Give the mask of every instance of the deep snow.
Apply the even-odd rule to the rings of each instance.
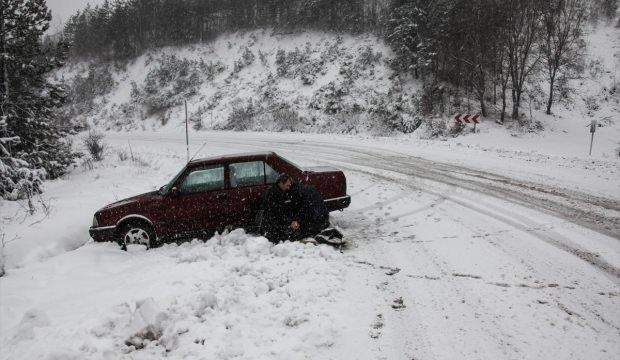
[[[111,244],[90,244],[31,267],[27,272],[17,271],[2,281],[2,358],[109,359],[123,357],[136,359],[171,358],[249,358],[253,359],[318,357],[335,343],[338,330],[330,308],[336,300],[341,301],[344,266],[339,259],[343,256],[330,247],[287,243],[274,246],[265,239],[247,236],[240,230],[204,242],[196,241],[179,245],[169,245],[147,252],[137,246],[126,253]]]

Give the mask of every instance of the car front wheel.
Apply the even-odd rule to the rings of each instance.
[[[155,234],[153,230],[149,225],[141,223],[129,223],[123,226],[119,234],[118,241],[124,251],[128,245],[144,245],[148,249],[156,246],[156,239]]]

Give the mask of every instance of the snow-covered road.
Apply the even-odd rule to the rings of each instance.
[[[193,153],[206,141],[204,155],[271,149],[303,166],[330,164],[346,172],[352,204],[345,212],[331,214],[333,222],[342,227],[351,245],[341,253],[330,248],[296,244],[271,245],[238,232],[208,241],[124,254],[110,244],[82,244],[88,224],[82,221],[114,196],[124,196],[161,185],[181,167],[185,149],[183,134],[146,132],[127,135],[109,134],[107,140],[114,149],[127,148],[127,141],[147,165],[135,168],[118,164],[74,175],[70,180],[50,185],[49,194],[57,197],[59,212],[80,203],[73,220],[66,220],[74,246],[55,246],[33,255],[22,248],[7,249],[19,267],[0,280],[1,358],[33,358],[42,354],[81,358],[151,358],[163,355],[174,358],[227,358],[434,359],[613,359],[620,356],[620,211],[616,184],[607,185],[613,192],[604,197],[605,183],[589,192],[582,188],[576,168],[574,177],[553,177],[554,169],[534,175],[511,176],[512,166],[527,172],[529,164],[521,166],[518,160],[500,167],[491,161],[468,165],[444,161],[378,142],[357,142],[335,137],[276,134],[204,133],[190,142]],[[64,217],[56,213],[21,233],[25,244],[40,245],[44,232],[55,233],[54,221]],[[138,351],[131,336],[143,321],[153,326],[157,339]],[[65,196],[78,186],[80,198]],[[618,169],[598,172],[602,180]]]

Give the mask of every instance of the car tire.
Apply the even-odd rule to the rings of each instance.
[[[147,249],[157,247],[157,242],[156,235],[153,229],[150,225],[143,222],[129,222],[122,226],[120,231],[119,231],[117,240],[122,249],[126,250],[129,244],[145,245]]]

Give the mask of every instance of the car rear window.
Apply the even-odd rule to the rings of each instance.
[[[213,167],[195,169],[189,173],[179,188],[180,192],[187,193],[211,191],[224,189],[224,167],[221,165]]]
[[[264,162],[262,161],[253,161],[251,162],[243,162],[230,164],[230,179],[231,187],[243,187],[248,186],[261,185],[265,183]]]
[[[252,186],[275,183],[278,177],[278,173],[276,171],[263,161],[252,161],[248,162],[242,162],[230,164],[230,179],[231,187],[241,187]]]

